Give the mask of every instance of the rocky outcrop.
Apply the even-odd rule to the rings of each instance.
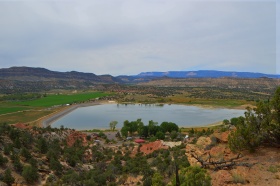
[[[73,146],[73,145],[77,140],[81,140],[81,141],[84,146],[87,145],[86,134],[82,133],[78,131],[72,131],[71,133],[67,138],[67,145],[69,146]]]
[[[223,143],[227,143],[228,141],[228,137],[230,133],[230,131],[224,131],[226,132],[218,133],[214,133],[214,135],[218,140],[219,142]]]
[[[72,132],[72,130],[66,130],[62,131],[52,132],[47,132],[41,135],[48,140],[52,141],[53,140],[58,139],[60,141],[66,139]]]
[[[176,146],[179,146],[183,143],[181,141],[175,142],[166,142],[162,141],[162,142],[164,146],[168,146],[168,147],[172,148]]]
[[[149,154],[157,150],[162,149],[166,149],[170,148],[168,146],[164,146],[162,142],[163,141],[157,140],[159,141],[152,142],[145,144],[144,144],[140,147],[140,151],[144,153],[145,155],[148,154]]]

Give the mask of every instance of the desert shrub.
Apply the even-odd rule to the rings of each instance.
[[[18,156],[14,156],[13,160],[13,164],[14,168],[17,172],[21,172],[23,167],[22,162],[21,164],[20,160]]]
[[[107,137],[101,130],[98,135],[100,137],[104,139],[108,138]]]
[[[273,173],[279,172],[278,171],[278,167],[273,165],[270,165],[268,169],[266,170]]]
[[[233,183],[238,184],[238,183],[245,184],[246,183],[246,179],[245,179],[243,175],[242,177],[242,175],[235,172],[235,173],[232,174],[232,179]]]
[[[51,186],[52,184],[55,185],[53,183],[57,181],[58,178],[53,174],[50,174],[47,179],[46,182],[50,184]]]
[[[24,166],[23,168],[22,175],[28,184],[29,183],[33,183],[37,181],[39,177],[38,171],[35,167],[27,165],[28,166]]]
[[[143,186],[151,186],[152,184],[152,179],[149,175],[149,177],[146,177],[143,181]]]
[[[22,155],[25,159],[26,157],[27,162],[32,156],[31,154],[24,146],[21,150],[20,155],[21,153],[21,157]]]
[[[0,166],[1,166],[5,165],[8,161],[8,159],[1,154],[3,153],[0,153]]]
[[[197,166],[189,166],[189,167],[182,169],[180,173],[179,172],[180,185],[183,186],[211,186],[211,178],[205,169],[201,168]],[[172,181],[172,185],[176,185],[175,177]]]
[[[152,142],[156,141],[157,139],[157,137],[153,136],[154,137],[150,137],[149,141]]]
[[[12,185],[14,183],[15,179],[12,175],[11,172],[11,170],[10,169],[6,169],[5,171],[2,179],[3,181],[4,182],[8,185]]]
[[[164,186],[165,184],[163,180],[163,178],[162,174],[161,174],[157,172],[155,173],[154,174],[152,178],[152,186]]]
[[[11,152],[13,148],[12,144],[8,144],[4,145],[4,154],[6,155],[10,155]]]
[[[78,185],[79,179],[79,175],[75,172],[76,171],[70,170],[65,174],[63,175],[62,179],[63,183],[70,185]]]

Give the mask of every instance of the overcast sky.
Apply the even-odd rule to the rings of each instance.
[[[280,74],[279,57],[276,57],[276,50],[279,54],[280,47],[279,36],[275,34],[280,32],[277,16],[280,17],[279,8],[280,0],[221,0],[217,1],[209,0],[86,0],[70,1],[66,0],[46,1],[32,1],[28,0],[14,1],[0,1],[0,68],[7,68],[13,66],[43,67],[56,71],[72,71],[91,72],[96,74],[129,75],[150,71],[212,70],[263,72],[273,74]],[[276,24],[279,31],[276,33]]]

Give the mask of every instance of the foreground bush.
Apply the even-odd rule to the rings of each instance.
[[[258,103],[256,108],[250,108],[248,107],[245,113],[245,120],[238,120],[236,124],[236,131],[232,132],[229,136],[228,140],[229,142],[229,146],[232,151],[249,150],[253,153],[257,147],[258,147],[262,144],[267,145],[280,147],[280,87],[277,88],[271,102],[269,100],[266,102],[262,101]]]
[[[189,166],[189,167],[182,169],[179,175],[180,182],[180,186],[211,186],[211,178],[210,176],[205,169],[201,168],[197,166]],[[173,185],[176,185],[175,180],[174,178],[173,183]]]

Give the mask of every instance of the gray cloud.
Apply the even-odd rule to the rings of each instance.
[[[48,68],[52,70],[67,71],[72,70],[114,75],[127,74],[135,74],[145,71],[193,70],[205,69],[247,71],[270,73],[276,73],[276,50],[276,3],[272,1],[209,1],[157,0],[153,1],[143,0],[134,1],[126,0],[89,0],[87,1],[28,1],[14,2],[0,1],[0,68],[14,66],[32,66]]]

